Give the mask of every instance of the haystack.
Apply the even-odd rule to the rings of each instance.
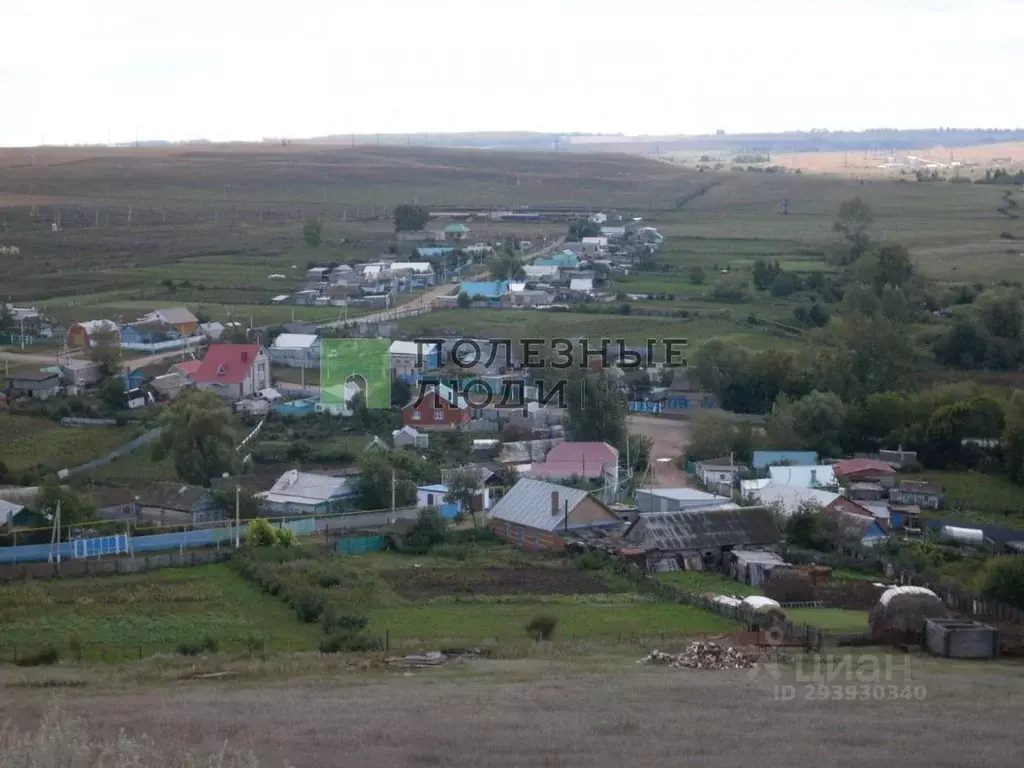
[[[780,603],[792,603],[813,602],[816,598],[816,589],[809,575],[799,570],[786,568],[778,568],[773,570],[764,588],[766,596]]]
[[[919,641],[925,618],[943,618],[948,616],[949,612],[936,594],[925,587],[906,586],[889,588],[880,597],[870,616],[871,637],[876,640],[912,643]]]
[[[743,607],[754,612],[763,628],[769,628],[786,621],[786,617],[784,612],[778,602],[766,597],[754,595],[744,598],[741,604]]]

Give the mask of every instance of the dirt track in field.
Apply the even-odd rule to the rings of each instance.
[[[644,482],[644,486],[657,487],[686,487],[690,485],[687,474],[676,466],[675,459],[683,454],[690,441],[690,425],[684,421],[648,416],[630,415],[628,419],[628,427],[631,434],[647,437],[652,440],[651,473],[650,482]],[[667,458],[671,461],[658,461]]]
[[[352,673],[332,679],[256,684],[213,681],[102,691],[72,688],[62,693],[64,717],[86,717],[99,735],[113,740],[121,728],[134,737],[147,733],[165,750],[218,751],[227,740],[233,748],[254,750],[262,766],[395,768],[401,766],[600,768],[625,766],[725,768],[773,765],[801,768],[885,766],[940,768],[1003,766],[1019,763],[1019,701],[1024,688],[1021,668],[1003,664],[911,661],[912,684],[925,694],[923,700],[884,693],[881,699],[823,700],[796,682],[794,700],[779,700],[773,686],[794,681],[791,669],[777,682],[763,670],[753,681],[747,669],[722,672],[638,667],[632,658],[617,658],[591,673],[559,661],[472,662],[473,676],[452,668],[411,673]],[[0,688],[0,719],[11,717],[20,727],[33,726],[50,702],[51,690]],[[897,694],[904,693],[904,676],[897,672]]]
[[[561,595],[601,593],[608,591],[597,579],[587,573],[550,568],[504,568],[456,569],[425,568],[388,571],[380,573],[402,597],[413,600],[420,600],[459,594],[499,595],[516,594]]]

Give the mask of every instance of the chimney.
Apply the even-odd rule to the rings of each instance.
[[[559,513],[559,508],[558,491],[551,491],[551,515],[556,517]]]

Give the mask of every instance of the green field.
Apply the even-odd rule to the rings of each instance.
[[[867,631],[869,627],[869,616],[867,612],[858,610],[827,608],[786,608],[785,612],[789,620],[795,624],[803,624],[822,629],[831,634],[850,634]]]
[[[929,471],[913,477],[933,482],[946,490],[943,509],[926,512],[933,517],[979,523],[988,523],[1024,529],[1024,491],[1004,477],[973,472],[941,471]]]
[[[719,595],[742,596],[763,594],[763,590],[726,577],[716,573],[693,571],[675,571],[659,574],[660,579],[678,588],[694,594],[713,593]]]
[[[57,472],[62,469],[75,467],[102,456],[131,440],[139,433],[136,427],[64,427],[48,419],[39,417],[7,414],[0,414],[0,454],[12,474],[16,475],[27,470],[38,470],[45,473]]]
[[[65,656],[71,655],[74,640],[81,644],[83,658],[91,660],[120,660],[161,653],[172,653],[180,643],[201,644],[206,637],[216,638],[221,650],[236,652],[246,651],[250,638],[263,638],[269,652],[289,652],[315,649],[319,638],[316,626],[300,624],[281,602],[264,595],[237,575],[227,564],[178,569],[165,569],[151,574],[70,579],[5,585],[0,591],[0,655],[6,661],[32,653],[50,644],[58,646]]]

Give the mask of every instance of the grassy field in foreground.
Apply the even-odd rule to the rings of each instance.
[[[47,472],[54,472],[79,465],[102,456],[132,439],[136,432],[134,427],[105,427],[87,428],[65,427],[44,418],[6,414],[0,414],[0,451],[9,470],[15,474],[26,470],[40,468]]]
[[[286,652],[315,649],[320,636],[318,626],[301,624],[283,602],[264,595],[223,563],[184,569],[167,569],[150,574],[32,582],[4,586],[0,591],[0,658],[10,661],[16,653],[22,657],[50,644],[57,645],[65,656],[71,655],[70,644],[75,637],[81,645],[83,658],[94,660],[120,660],[173,651],[181,643],[201,643],[207,636],[216,638],[221,650],[244,651],[250,637],[265,638],[268,652]]]
[[[554,639],[600,640],[607,642],[621,642],[633,636],[696,634],[726,632],[736,629],[730,620],[695,608],[676,604],[605,601],[558,601],[546,600],[535,603],[477,603],[414,605],[373,609],[368,614],[371,631],[380,635],[387,629],[393,646],[451,643],[484,643],[490,641],[523,641],[527,638],[525,627],[532,618],[541,614],[554,616],[559,620]]]

